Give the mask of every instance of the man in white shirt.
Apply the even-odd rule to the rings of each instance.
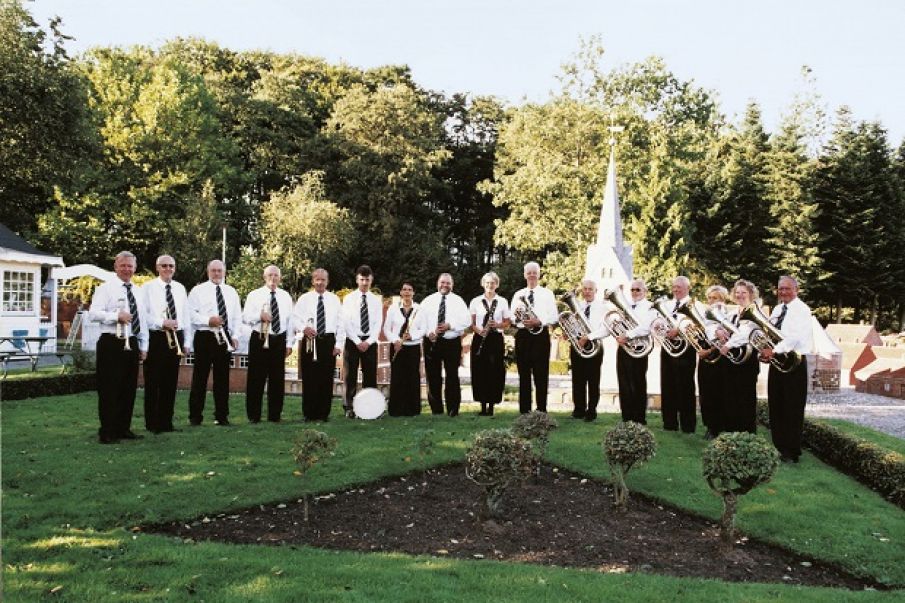
[[[570,348],[570,358],[574,409],[572,414],[574,418],[592,422],[596,419],[600,393],[601,367],[604,355],[602,344],[594,355],[588,358],[584,357],[577,352],[573,344]],[[597,286],[592,279],[584,279],[581,283],[581,299],[576,300],[577,309],[591,329],[587,335],[580,338],[577,344],[583,348],[591,341],[597,341],[609,335],[609,331],[603,321],[604,305],[596,300]]]
[[[137,293],[131,280],[136,269],[136,258],[131,252],[123,251],[116,256],[114,266],[116,278],[102,284],[95,290],[89,310],[89,320],[100,324],[101,334],[96,347],[96,373],[98,394],[99,440],[101,444],[111,444],[123,439],[137,439],[141,437],[131,432],[131,421],[136,393],[139,362],[146,358],[148,347],[148,336],[146,318],[140,308]]]
[[[357,390],[357,377],[360,364],[362,372],[362,388],[377,388],[377,345],[383,318],[383,308],[382,299],[370,291],[373,281],[373,272],[369,266],[363,265],[356,270],[357,289],[344,297],[343,304],[343,314],[345,325],[345,342],[343,354],[343,366],[345,377],[344,407],[346,416],[353,419],[352,403]]]
[[[224,264],[219,260],[213,260],[206,266],[209,280],[194,287],[188,295],[187,310],[194,333],[193,351],[195,355],[189,403],[189,421],[193,427],[202,423],[209,375],[213,371],[213,394],[215,406],[215,425],[229,426],[229,373],[232,360],[232,352],[238,345],[238,335],[242,327],[242,307],[236,290],[224,282],[226,272]]]
[[[427,335],[423,342],[425,371],[428,388],[428,399],[433,415],[443,414],[444,410],[443,396],[445,395],[447,414],[451,417],[458,416],[461,399],[461,390],[458,372],[461,361],[462,344],[461,339],[463,332],[471,325],[471,316],[463,299],[453,292],[453,277],[448,273],[444,273],[439,276],[437,283],[437,292],[430,295],[422,301],[420,310]],[[443,381],[445,373],[445,387]]]
[[[622,346],[628,343],[630,339],[650,336],[650,326],[655,316],[652,310],[652,305],[647,298],[647,289],[645,281],[641,279],[633,279],[630,285],[630,293],[631,301],[628,308],[638,326],[627,331],[625,335],[617,338],[619,345],[616,364],[620,406],[622,420],[646,424],[646,412],[648,395],[646,376],[648,368],[648,355],[637,358],[628,354]]]
[[[771,363],[768,375],[768,400],[771,437],[784,462],[797,463],[801,453],[801,444],[804,413],[807,396],[808,372],[806,355],[813,351],[813,339],[811,310],[798,296],[798,282],[790,276],[781,276],[778,282],[777,295],[779,303],[772,311],[770,320],[781,333],[784,339],[771,349],[761,351],[762,360],[769,361],[776,355],[794,353],[800,357],[800,362],[789,372],[783,372]]]
[[[147,357],[143,363],[145,428],[155,434],[174,431],[173,418],[179,368],[185,345],[184,330],[186,322],[186,308],[187,294],[183,285],[174,280],[176,265],[173,256],[162,255],[155,261],[158,278],[144,284],[140,289],[144,311],[149,330],[149,345]]]
[[[661,410],[664,430],[676,431],[681,427],[682,433],[694,433],[696,429],[696,414],[695,375],[698,355],[693,346],[687,345],[685,350],[679,357],[673,357],[661,349]],[[691,286],[690,281],[686,276],[677,276],[672,282],[672,290],[673,296],[668,306],[674,318],[679,319],[678,309],[691,301],[689,294]],[[671,328],[667,333],[667,337],[674,338],[681,337],[677,330]]]
[[[549,289],[539,286],[540,266],[535,262],[530,262],[524,265],[524,276],[528,286],[516,292],[512,299],[511,307],[515,320],[514,324],[518,330],[515,337],[515,346],[516,360],[519,376],[519,410],[523,415],[532,411],[532,379],[534,385],[536,400],[536,410],[546,413],[549,377],[549,363],[551,344],[548,327],[557,323],[558,314],[555,297]],[[526,318],[525,314],[527,306],[531,306],[536,317]]]
[[[281,271],[276,265],[268,265],[263,272],[264,286],[249,293],[243,311],[243,322],[253,330],[249,339],[246,387],[246,411],[249,422],[258,424],[261,420],[263,395],[265,384],[267,389],[267,419],[271,422],[280,422],[284,401],[285,373],[285,358],[291,354],[293,340],[286,333],[293,333],[291,319],[293,304],[290,294],[279,287],[281,280]]]
[[[335,294],[327,290],[330,275],[322,267],[312,272],[313,291],[307,292],[300,297],[295,306],[292,317],[294,327],[300,340],[301,376],[303,382],[302,409],[305,422],[329,420],[333,392],[335,359],[341,352],[345,341],[345,328],[340,300]]]

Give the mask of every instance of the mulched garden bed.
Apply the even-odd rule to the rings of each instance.
[[[393,552],[472,559],[490,559],[588,569],[604,572],[642,572],[743,582],[770,582],[862,589],[868,587],[883,589],[882,585],[852,575],[820,561],[805,558],[775,546],[742,538],[728,555],[721,552],[717,527],[712,523],[633,493],[626,513],[614,510],[610,486],[564,470],[546,467],[541,476],[514,489],[507,499],[507,518],[502,520],[482,520],[482,489],[465,477],[463,465],[450,465],[317,497],[310,506],[310,522],[305,525],[301,501],[256,506],[248,509],[180,522],[145,527],[148,531],[172,534],[186,540],[212,540],[246,544],[300,545],[368,552]]]

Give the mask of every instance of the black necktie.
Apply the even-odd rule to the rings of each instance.
[[[775,326],[778,329],[780,329],[786,316],[788,306],[783,303],[781,311],[776,321]]]
[[[275,296],[276,295],[275,291],[271,291],[270,305],[271,315],[271,326],[270,330],[272,334],[279,334],[280,330],[280,319],[279,306]]]
[[[221,290],[220,285],[216,285],[216,298],[218,310],[218,314],[221,319],[224,333],[228,339],[231,339],[228,323],[228,316],[224,298]]]
[[[177,315],[174,298],[173,297],[170,284],[167,284],[165,288],[166,301],[167,305],[168,314],[168,318],[172,320],[177,320]]]
[[[673,312],[673,313],[671,314],[676,315],[678,310],[680,306],[680,300],[676,300]]]
[[[318,299],[316,320],[317,326],[317,335],[325,335],[326,325],[325,310],[324,306],[323,295],[319,295],[319,299]]]
[[[399,338],[403,337],[408,327],[409,322],[412,314],[415,308],[413,307],[409,309],[408,313],[402,308],[400,306],[400,311],[404,318],[404,321],[400,329],[399,334]]]
[[[133,336],[137,336],[140,331],[140,322],[137,305],[131,289],[133,283],[124,283],[127,292],[127,296],[129,307],[129,311],[132,317],[131,322],[131,331]]]
[[[370,327],[369,326],[369,313],[367,303],[366,295],[362,293],[361,298],[360,315],[360,319],[361,335],[368,335]]]
[[[636,305],[638,304],[632,304],[631,306],[632,310],[636,309]]]
[[[440,325],[446,323],[446,294],[442,294],[441,298],[441,302],[439,306],[438,317],[437,324]]]
[[[534,296],[533,289],[531,290],[529,290],[529,294],[528,299],[529,302],[533,307],[534,303]]]
[[[590,317],[590,315],[591,307],[589,302],[585,307],[584,312],[585,317],[589,319]]]

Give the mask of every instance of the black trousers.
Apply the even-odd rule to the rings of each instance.
[[[501,403],[504,390],[505,380],[505,352],[503,334],[493,330],[486,338],[475,334],[472,339],[470,355],[472,389],[474,400],[486,405],[495,405]],[[480,354],[477,353],[480,348]]]
[[[534,385],[536,400],[536,407],[538,411],[546,412],[549,380],[549,362],[551,343],[546,327],[539,334],[533,335],[526,329],[519,329],[515,337],[515,345],[516,361],[519,377],[519,407],[520,413],[525,414],[532,411],[532,379]]]
[[[249,421],[257,422],[261,420],[264,388],[267,387],[267,420],[279,422],[284,405],[286,333],[268,336],[268,349],[263,348],[263,342],[259,332],[253,332],[249,341],[248,361],[246,387],[246,411]]]
[[[388,415],[393,416],[415,416],[421,414],[421,396],[420,375],[421,345],[403,345],[398,352],[392,358],[390,392],[388,404]]]
[[[312,420],[327,420],[331,411],[333,391],[335,364],[335,357],[333,353],[336,341],[333,333],[319,336],[315,338],[318,360],[314,362],[313,353],[306,352],[305,343],[302,339],[301,350],[301,362],[303,387],[302,402],[302,412],[305,419]]]
[[[371,344],[363,354],[351,340],[346,339],[344,347],[344,354],[343,361],[345,376],[344,408],[349,411],[352,407],[352,402],[357,390],[357,377],[360,364],[362,372],[362,388],[377,388],[377,343]]]
[[[710,433],[716,435],[720,433],[723,413],[727,403],[727,380],[730,361],[721,355],[715,362],[711,363],[703,360],[699,360],[697,370],[697,380],[700,409],[702,422]]]
[[[461,392],[458,371],[461,360],[461,338],[446,339],[439,336],[435,342],[431,342],[428,338],[424,340],[425,371],[428,388],[428,401],[433,414],[440,414],[444,413],[443,395],[445,395],[447,413],[453,416],[458,414],[461,401]],[[444,385],[444,372],[445,374],[445,388]]]
[[[697,356],[696,351],[689,345],[687,349],[680,357],[674,358],[661,349],[661,409],[664,429],[674,431],[680,429],[686,433],[694,433],[696,428],[695,371]]]
[[[603,359],[603,349],[591,358],[584,358],[578,354],[572,345],[570,353],[573,400],[574,404],[573,417],[595,416],[600,397],[600,388],[601,366]]]
[[[180,360],[175,349],[169,349],[166,332],[162,331],[150,331],[148,354],[143,364],[144,388],[144,406],[145,426],[147,430],[156,433],[174,430],[173,419]],[[184,346],[183,331],[176,331],[180,347]]]
[[[744,432],[756,433],[756,427],[757,381],[760,369],[760,364],[756,353],[752,353],[744,364],[736,364],[729,362],[727,368],[726,391],[721,417],[720,432]]]
[[[99,339],[96,348],[96,372],[98,395],[99,437],[113,439],[121,437],[130,432],[136,394],[139,359],[138,340],[134,336],[129,339],[131,351],[124,350],[125,341],[105,332]]]
[[[209,331],[196,331],[194,337],[194,363],[189,401],[189,419],[192,424],[198,424],[202,423],[207,390],[207,383],[209,375],[213,372],[213,395],[215,407],[214,416],[217,421],[227,421],[229,413],[229,374],[232,356],[225,345],[219,345],[213,332]]]
[[[646,425],[647,393],[647,385],[646,376],[648,368],[648,357],[635,358],[626,353],[624,349],[620,346],[617,351],[616,365],[619,394],[620,408],[623,421],[631,421]]]
[[[772,440],[779,453],[784,457],[797,460],[801,453],[802,432],[807,392],[808,372],[806,358],[790,373],[783,373],[771,365],[768,376],[768,397],[769,417]]]

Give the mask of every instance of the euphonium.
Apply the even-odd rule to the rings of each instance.
[[[611,310],[604,315],[604,323],[614,337],[626,336],[627,332],[638,327],[638,322],[629,308],[626,299],[619,289],[604,291],[604,298],[617,309]],[[639,358],[647,356],[653,350],[653,338],[649,335],[627,339],[627,343],[619,345],[630,357]]]
[[[168,329],[164,327],[164,331],[169,349],[174,349],[179,357],[185,356],[180,344],[179,341],[178,335],[175,330]],[[166,308],[163,313],[164,320],[170,320],[170,315],[169,308]]]
[[[680,323],[680,331],[689,344],[698,352],[704,352],[707,354],[702,358],[709,363],[714,363],[718,361],[721,356],[719,349],[719,343],[712,341],[707,337],[704,317],[700,313],[697,309],[693,298],[690,298],[687,304],[679,307],[677,312],[687,318]]]
[[[732,336],[738,334],[738,329],[718,308],[711,306],[705,313],[705,318],[716,322]],[[750,356],[753,348],[747,343],[743,346],[730,348],[726,356],[733,364],[742,364],[746,362]]]
[[[653,303],[653,308],[660,316],[655,319],[651,325],[651,334],[664,351],[669,355],[673,357],[679,357],[685,352],[689,344],[685,338],[681,336],[674,338],[668,337],[666,333],[671,329],[675,329],[681,333],[679,322],[673,317],[671,312],[665,305],[670,301],[665,297],[661,297]]]
[[[269,349],[269,336],[271,325],[271,321],[263,322],[262,320],[262,324],[260,333],[260,337],[263,342],[262,349]],[[262,308],[262,313],[269,310],[269,303],[265,302]]]
[[[739,316],[740,320],[747,320],[756,326],[749,336],[749,343],[759,352],[769,349],[774,349],[784,338],[781,333],[769,320],[755,303],[751,303],[740,312]],[[802,358],[796,351],[790,351],[786,353],[774,354],[769,362],[781,372],[785,373],[792,372],[800,363]]]
[[[520,295],[519,298],[521,306],[514,311],[515,316],[518,321],[523,323],[525,320],[534,319],[538,319],[533,306],[525,295]],[[540,325],[529,329],[530,334],[537,335],[543,332],[544,326],[542,322]]]
[[[600,350],[600,345],[598,341],[588,339],[583,346],[578,341],[583,337],[587,338],[592,330],[584,315],[579,309],[576,302],[575,296],[571,291],[563,295],[560,299],[569,309],[560,313],[558,319],[559,325],[577,353],[584,358],[590,358],[598,354]]]
[[[127,332],[126,324],[121,322],[117,315],[116,330],[116,337],[124,341],[124,351],[131,351],[130,341],[131,331],[131,323]],[[118,311],[125,311],[126,307],[126,300],[123,298],[119,298],[117,302]]]

